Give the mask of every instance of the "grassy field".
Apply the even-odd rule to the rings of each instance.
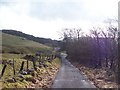
[[[3,41],[0,41],[1,42],[3,43],[1,44],[2,46],[2,51],[5,53],[13,52],[16,53],[35,53],[37,51],[45,51],[53,49],[52,48],[42,44],[29,40],[26,39],[21,37],[12,35],[0,32],[0,35],[2,33],[2,37],[0,36],[2,39],[1,40]]]

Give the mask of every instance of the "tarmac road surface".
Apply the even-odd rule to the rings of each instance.
[[[91,89],[95,88],[96,90],[96,87],[86,78],[88,77],[86,77],[75,67],[66,59],[67,54],[63,53],[61,53],[62,63],[62,64],[61,68],[60,68],[58,73],[53,83],[52,88],[91,88]]]

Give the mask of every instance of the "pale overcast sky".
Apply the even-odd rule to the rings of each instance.
[[[94,26],[99,25],[97,26],[102,25],[103,22],[104,24],[104,20],[106,20],[110,18],[113,19],[117,19],[118,15],[118,1],[120,0],[0,0],[0,29],[12,29],[24,32],[25,33],[40,37],[50,38],[55,39],[59,39],[60,36],[59,36],[58,32],[65,28],[82,28],[85,32]]]

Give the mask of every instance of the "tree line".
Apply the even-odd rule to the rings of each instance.
[[[68,55],[68,59],[75,61],[79,63],[88,67],[95,68],[101,68],[106,70],[110,72],[112,72],[116,74],[118,79],[117,78],[117,82],[119,79],[119,83],[120,83],[119,74],[120,76],[119,67],[120,67],[119,60],[119,55],[120,47],[119,43],[120,43],[118,36],[118,29],[114,24],[113,26],[112,21],[108,23],[110,24],[105,28],[105,30],[101,27],[92,27],[94,28],[90,30],[90,34],[84,34],[83,30],[80,27],[79,29],[73,28],[65,28],[63,32],[62,33],[63,38],[62,49],[66,51]]]

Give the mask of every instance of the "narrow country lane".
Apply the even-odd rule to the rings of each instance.
[[[63,53],[61,54],[62,60],[62,65],[58,73],[58,75],[57,75],[52,87],[53,88],[93,88],[91,89],[96,88],[83,74],[82,76],[82,73],[75,67],[66,59],[65,58],[67,55]]]

